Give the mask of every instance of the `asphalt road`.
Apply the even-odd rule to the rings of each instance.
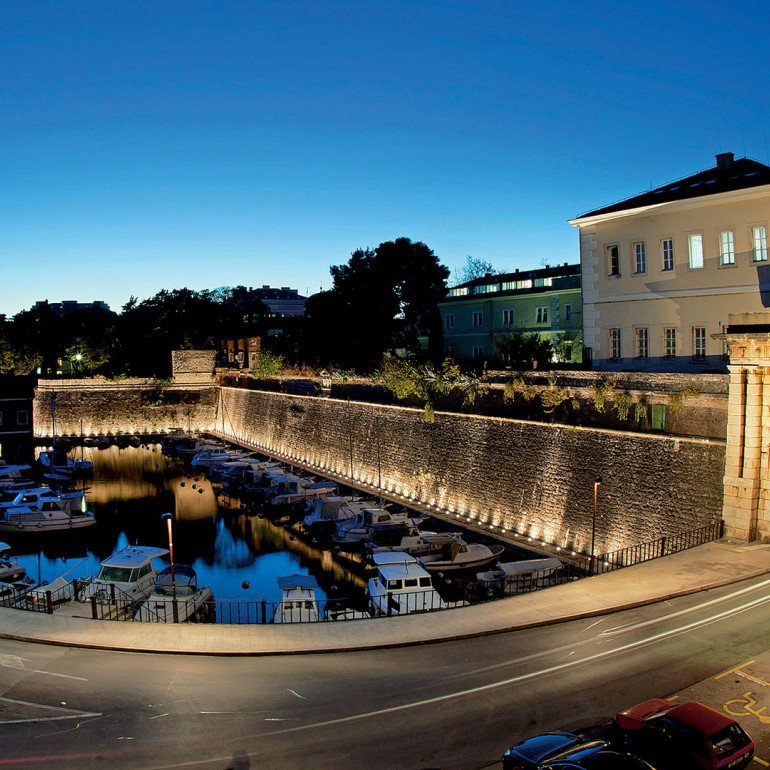
[[[770,597],[770,580],[755,581],[590,620],[452,643],[345,654],[234,658],[118,653],[0,641],[0,766],[54,768],[362,768],[481,768],[495,763],[508,745],[545,729],[578,729],[608,721],[617,710],[649,697],[669,695],[767,650],[766,619]]]

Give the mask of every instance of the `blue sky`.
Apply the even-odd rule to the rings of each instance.
[[[730,151],[769,163],[770,67],[766,41],[770,12],[766,3],[586,2],[375,2],[142,2],[4,2],[0,39],[0,313],[12,314],[42,299],[106,300],[116,311],[133,295],[143,299],[164,288],[213,288],[224,285],[289,286],[311,293],[330,286],[329,265],[345,263],[353,250],[403,236],[425,241],[449,268],[460,267],[469,253],[507,271],[578,260],[577,235],[566,219],[712,165],[714,153]]]

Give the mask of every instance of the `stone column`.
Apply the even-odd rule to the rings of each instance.
[[[762,367],[762,383],[763,395],[760,415],[761,414],[763,422],[761,426],[761,446],[759,476],[759,496],[757,518],[756,538],[764,542],[770,542],[770,367]]]
[[[758,512],[761,439],[762,370],[755,366],[747,368],[732,365],[728,367],[730,374],[730,383],[728,407],[727,445],[725,466],[723,516],[725,536],[750,541],[756,538]]]

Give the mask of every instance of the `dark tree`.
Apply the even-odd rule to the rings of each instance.
[[[331,267],[335,287],[308,307],[309,322],[329,331],[329,344],[335,349],[329,359],[362,370],[371,371],[381,359],[383,354],[396,348],[405,348],[411,352],[420,352],[418,337],[423,332],[429,337],[428,354],[435,360],[441,360],[443,344],[441,324],[437,304],[446,295],[446,279],[449,272],[425,244],[400,237],[395,241],[382,243],[375,249],[360,249],[353,253],[347,264]]]

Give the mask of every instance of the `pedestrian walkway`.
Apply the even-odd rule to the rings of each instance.
[[[336,652],[446,641],[540,626],[627,609],[713,588],[770,573],[770,544],[749,544],[722,540],[623,569],[528,594],[461,608],[408,616],[352,621],[271,625],[173,624],[92,620],[89,605],[82,605],[82,618],[61,612],[47,615],[0,607],[0,637],[70,646],[131,651],[221,655],[258,655]]]

